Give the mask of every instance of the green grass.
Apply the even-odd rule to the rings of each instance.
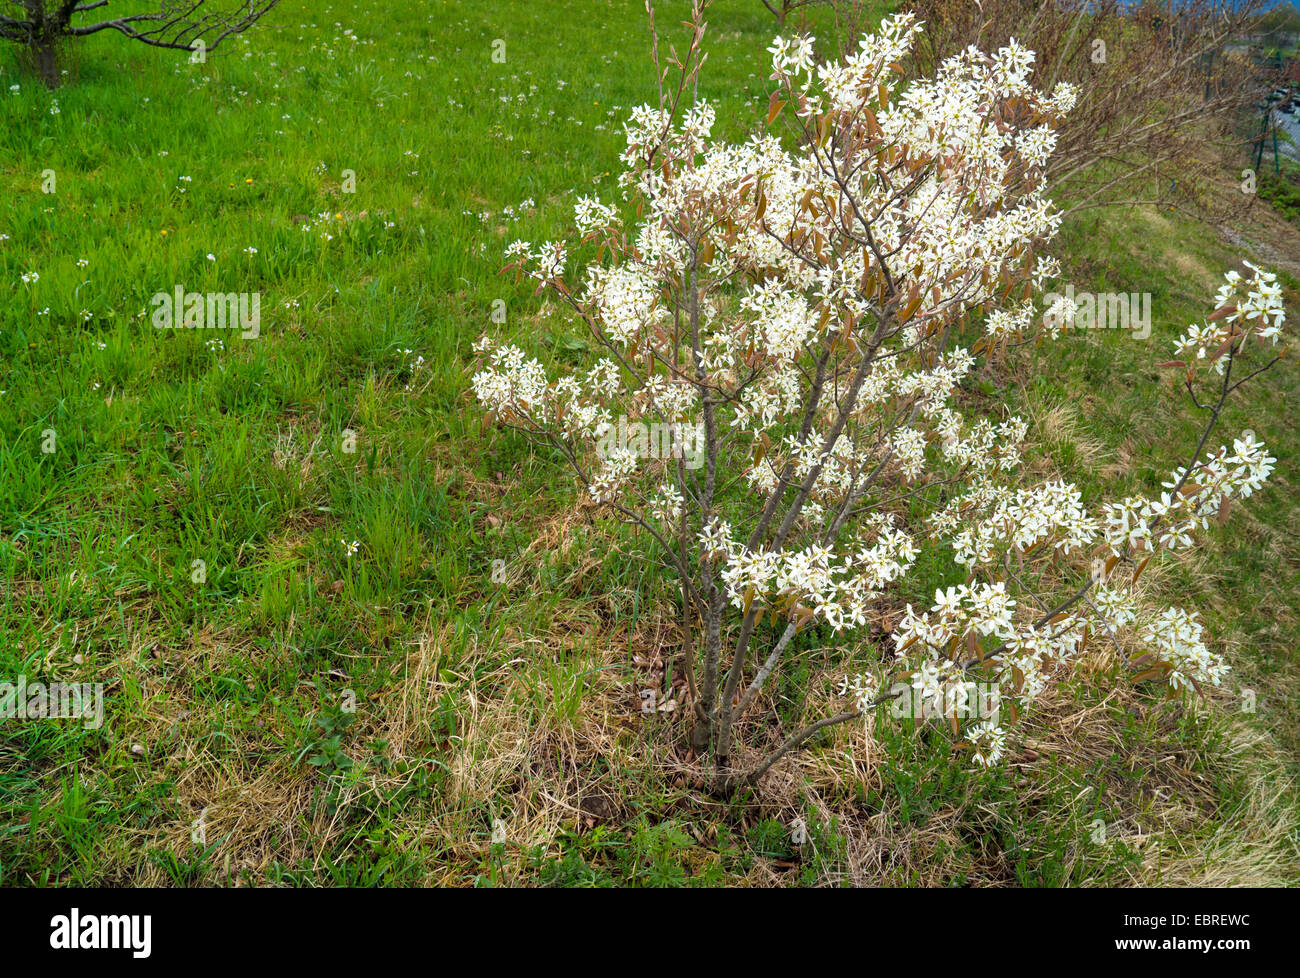
[[[1052,756],[1033,769],[974,774],[929,737],[878,727],[888,763],[864,780],[842,765],[843,739],[811,751],[844,776],[719,807],[659,760],[675,736],[675,717],[640,718],[635,695],[656,674],[643,663],[675,640],[671,582],[629,557],[633,539],[574,510],[577,497],[557,460],[513,436],[486,432],[466,392],[473,339],[490,329],[557,363],[582,360],[569,326],[499,270],[506,243],[563,235],[574,191],[613,198],[622,114],[654,93],[642,0],[440,3],[360,11],[355,5],[286,0],[260,27],[197,64],[102,34],[67,53],[68,85],[51,95],[11,50],[0,54],[0,290],[0,675],[106,684],[106,724],[97,731],[64,720],[0,724],[0,884],[696,885],[837,882],[1096,884],[1130,880],[1142,858],[1127,846],[1087,846],[1092,819],[1133,828],[1146,810],[1134,771],[1156,780],[1169,750],[1209,773],[1178,840],[1191,848],[1260,815],[1243,764],[1216,749],[1235,720],[1297,755],[1297,604],[1295,368],[1275,370],[1226,425],[1255,428],[1282,460],[1277,483],[1232,522],[1210,574],[1175,571],[1167,587],[1191,592],[1262,705],[1243,722],[1224,709],[1191,725],[1181,704],[1102,707],[1087,681],[1072,695],[1109,716],[1116,743],[1093,757]],[[1171,221],[1158,238],[1133,214],[1071,223],[1061,241],[1081,288],[1155,292],[1157,328],[1149,345],[1122,337],[1072,336],[1017,398],[1078,404],[1088,437],[1135,456],[1132,470],[1103,477],[1064,448],[1066,470],[1095,499],[1128,486],[1152,488],[1195,424],[1173,395],[1150,396],[1174,330],[1206,310],[1213,287],[1168,263],[1175,252],[1222,272],[1232,257],[1197,223]],[[717,0],[701,94],[719,102],[720,134],[741,138],[764,113],[771,18],[756,1]],[[176,288],[262,295],[258,339],[152,327],[150,297]],[[873,834],[910,845],[859,870]],[[678,38],[685,2],[660,3],[660,27]],[[794,851],[787,825],[805,817],[811,841]],[[814,685],[838,667],[834,660],[803,668]],[[507,843],[491,842],[496,818],[507,824]]]

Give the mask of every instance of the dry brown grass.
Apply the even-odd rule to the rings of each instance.
[[[1090,471],[1106,475],[1114,473],[1116,462],[1113,453],[1099,440],[1089,434],[1077,406],[1058,399],[1037,398],[1031,395],[1027,401],[1027,420],[1030,424],[1029,438],[1035,443],[1044,460],[1056,457],[1067,447],[1072,448],[1077,463]]]
[[[555,856],[561,832],[626,827],[644,797],[665,799],[654,818],[680,817],[714,828],[724,809],[701,791],[693,761],[681,751],[680,713],[646,716],[639,711],[637,691],[657,676],[644,666],[675,650],[667,613],[644,619],[634,632],[592,619],[575,603],[571,621],[556,619],[554,635],[516,639],[500,667],[471,681],[464,733],[455,746],[445,804],[439,813],[406,825],[414,844],[443,850],[459,868],[488,863],[493,818],[504,822],[508,854],[499,866],[501,882],[525,885],[536,880],[522,850],[536,845]],[[1122,814],[1106,827],[1108,839],[1139,851],[1140,861],[1123,872],[1130,885],[1274,885],[1300,879],[1296,852],[1294,796],[1264,735],[1235,724],[1229,749],[1219,754],[1181,742],[1177,725],[1185,707],[1155,703],[1145,691],[1122,685],[1103,697],[1076,697],[1067,683],[1045,694],[1007,768],[1014,780],[1019,817],[1077,822],[1091,811],[1098,791]],[[781,761],[750,797],[729,807],[733,831],[770,818],[789,824],[812,809],[824,824],[834,819],[845,835],[844,860],[820,881],[828,885],[950,885],[955,878],[979,887],[1015,884],[1014,856],[967,843],[1008,820],[972,784],[917,825],[905,818],[886,778],[889,757],[874,735],[874,720],[835,727],[816,747]],[[429,736],[421,725],[440,689],[465,677],[432,681],[439,640],[436,633],[414,651],[387,734],[396,754]],[[800,714],[807,721],[832,711],[838,670],[824,652]],[[770,700],[756,704],[746,732],[751,754],[776,744],[780,732]],[[733,885],[788,885],[790,865],[759,858]],[[582,682],[581,709],[569,716],[555,702],[547,669]],[[1078,665],[1080,676],[1103,676],[1115,665],[1115,647],[1098,641]],[[1120,720],[1129,713],[1152,723],[1155,737],[1127,738]],[[1083,864],[1097,856],[1077,845],[1069,851],[1065,870],[1088,880]],[[1243,801],[1230,811],[1220,810],[1225,783],[1244,784]],[[1113,774],[1101,784],[1077,779],[1094,762]],[[864,790],[883,800],[880,810],[867,810],[860,801]],[[449,866],[446,875],[432,872],[428,882],[451,882],[458,873]]]

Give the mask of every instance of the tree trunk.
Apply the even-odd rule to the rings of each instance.
[[[692,748],[698,756],[702,756],[709,750],[711,738],[710,724],[707,718],[697,714],[692,730],[691,737]]]
[[[36,43],[36,54],[39,71],[47,87],[53,90],[59,86],[60,79],[56,55],[56,45],[53,38],[47,38]]]
[[[716,769],[713,774],[708,780],[707,791],[714,798],[724,801],[731,799],[736,793],[743,781],[743,777],[732,773],[724,773]]]

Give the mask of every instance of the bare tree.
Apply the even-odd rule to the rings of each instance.
[[[1257,23],[1264,0],[1225,4],[1217,0],[1182,0],[1178,4],[1153,0],[981,0],[910,0],[907,7],[925,22],[925,31],[913,55],[917,71],[930,71],[946,57],[972,46],[994,50],[1012,38],[1036,53],[1035,80],[1047,89],[1064,80],[1080,86],[1079,104],[1061,128],[1046,178],[1068,211],[1117,204],[1155,203],[1220,211],[1250,203],[1242,194],[1224,194],[1223,181],[1214,177],[1224,161],[1241,158],[1240,114],[1259,99],[1268,83],[1242,43]]]
[[[213,50],[227,37],[243,32],[278,4],[279,0],[234,0],[221,4],[210,4],[205,0],[157,0],[154,10],[98,20],[82,16],[109,6],[111,0],[0,0],[0,37],[19,43],[31,51],[45,83],[53,89],[59,82],[57,50],[67,39],[84,37],[104,31],[115,31],[135,40],[155,47],[206,52]]]

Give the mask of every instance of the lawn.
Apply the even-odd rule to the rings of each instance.
[[[558,309],[499,271],[510,241],[558,239],[570,226],[576,193],[615,199],[622,117],[655,90],[642,0],[472,0],[381,6],[286,0],[260,26],[196,63],[101,34],[68,53],[66,85],[51,94],[9,49],[0,58],[0,426],[0,678],[105,684],[103,727],[62,720],[0,722],[0,885],[611,885],[1294,883],[1299,877],[1300,514],[1295,495],[1297,368],[1281,363],[1225,416],[1222,439],[1252,427],[1280,460],[1271,485],[1227,521],[1204,556],[1151,568],[1150,593],[1192,595],[1235,674],[1204,703],[1111,683],[1117,667],[1102,656],[1030,719],[1032,747],[999,770],[975,772],[938,737],[880,718],[828,734],[753,791],[723,804],[704,794],[681,753],[682,717],[640,713],[638,690],[673,683],[680,640],[672,581],[637,559],[637,539],[584,504],[557,457],[489,428],[467,392],[475,339],[487,331],[553,363],[581,364],[594,351]],[[1182,327],[1208,311],[1221,274],[1242,256],[1215,228],[1176,213],[1120,209],[1072,218],[1057,245],[1077,289],[1153,293],[1152,338],[1084,332],[991,366],[978,383],[1035,422],[1030,435],[1093,500],[1153,489],[1186,455],[1199,419],[1157,369]],[[716,0],[700,94],[718,103],[721,134],[741,138],[765,120],[772,18],[756,0]],[[764,711],[773,726],[821,715],[860,641],[810,650],[773,690]],[[260,332],[155,329],[152,297],[176,290],[260,295]],[[660,28],[680,40],[687,3],[659,2]],[[933,567],[904,598],[924,601],[947,569]],[[800,818],[810,838],[795,847],[789,827]]]

